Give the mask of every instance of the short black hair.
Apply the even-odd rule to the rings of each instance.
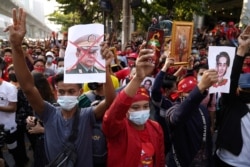
[[[58,57],[57,60],[57,64],[62,61],[64,61],[64,58],[62,57]]]
[[[12,49],[8,47],[9,48],[5,48],[3,51],[3,54],[7,52],[8,52],[12,53]]]
[[[200,69],[204,69],[208,70],[209,68],[207,64],[200,64],[196,67],[196,71],[197,73]]]
[[[26,46],[28,49],[29,47],[28,43],[24,42],[23,41],[22,46]]]
[[[37,62],[41,62],[45,65],[46,64],[44,60],[42,59],[36,59],[33,64],[34,66]]]
[[[164,77],[162,84],[162,88],[165,89],[169,89],[173,88],[174,84],[176,84],[177,80],[177,77],[172,75],[166,74]]]
[[[54,80],[55,84],[59,84],[57,83],[62,82],[64,81],[64,74],[62,73],[60,73],[54,76]],[[82,84],[75,84],[79,86],[79,88],[82,88]]]

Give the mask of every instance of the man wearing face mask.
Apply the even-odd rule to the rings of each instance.
[[[250,162],[249,155],[250,149],[249,145],[250,139],[250,106],[249,108],[250,100],[250,77],[249,73],[241,74],[241,72],[245,54],[249,52],[250,47],[250,36],[244,30],[242,34],[238,38],[239,46],[237,49],[236,55],[234,59],[231,76],[231,81],[230,90],[229,94],[222,94],[221,99],[221,106],[222,118],[220,126],[218,128],[218,135],[216,143],[217,148],[215,156],[215,162],[216,166],[225,167],[246,167],[250,166]],[[238,94],[236,93],[238,89]]]
[[[42,49],[40,47],[36,47],[34,55],[33,54],[33,59],[36,60],[38,56],[42,55]]]
[[[212,144],[210,128],[210,123],[209,114],[206,107],[201,104],[202,100],[208,95],[207,89],[211,86],[218,81],[218,77],[217,72],[214,68],[210,70],[206,70],[203,74],[201,81],[197,85],[197,79],[193,76],[188,76],[182,79],[178,84],[178,92],[180,93],[181,103],[175,105],[167,110],[165,117],[167,125],[169,129],[169,133],[171,141],[171,149],[167,157],[167,166],[176,167],[187,167],[185,166],[194,167],[196,166],[209,167],[212,165]]]
[[[64,73],[64,58],[60,57],[57,59],[57,65],[56,74],[63,73]]]
[[[147,166],[164,167],[165,165],[163,134],[162,130],[159,124],[149,119],[149,96],[148,91],[144,88],[140,88],[140,85],[144,78],[152,73],[154,66],[149,60],[154,56],[152,49],[142,49],[140,52],[136,62],[136,74],[122,91],[118,95],[110,107],[106,112],[103,119],[103,131],[106,137],[108,144],[108,167],[120,167],[127,166],[131,167],[142,166]]]
[[[59,153],[63,151],[65,143],[66,144],[71,133],[74,120],[75,113],[79,115],[78,130],[78,134],[74,143],[77,154],[77,159],[75,167],[93,167],[92,152],[92,128],[96,118],[101,118],[106,110],[110,105],[115,97],[115,91],[110,76],[109,70],[106,70],[106,83],[104,83],[105,93],[105,99],[96,106],[92,107],[78,109],[78,102],[77,98],[82,94],[82,84],[71,84],[63,82],[63,74],[58,74],[55,78],[55,82],[57,90],[57,94],[59,107],[56,107],[43,100],[37,88],[35,87],[33,79],[24,60],[24,56],[22,51],[21,44],[26,32],[26,23],[25,25],[26,15],[22,8],[20,8],[17,15],[16,9],[13,9],[13,25],[11,25],[4,31],[9,31],[10,42],[13,50],[13,59],[15,72],[20,85],[33,109],[36,113],[43,121],[45,129],[45,151],[49,161],[53,161]],[[114,56],[106,43],[102,43],[101,53],[106,62],[106,67],[109,68]]]
[[[138,56],[138,54],[136,53],[129,53],[126,57],[128,66],[125,68],[123,68],[123,69],[116,72],[115,71],[115,75],[119,80],[121,84],[119,85],[124,85],[123,83],[125,82],[128,77],[129,79],[129,76],[132,72],[133,74],[133,67],[135,67],[135,63]]]
[[[46,64],[45,63],[42,59],[38,59],[34,61],[34,63],[32,73],[37,73],[35,72],[40,73],[41,73],[45,75],[45,77],[54,76],[55,74],[55,73],[52,69],[48,68],[45,67]]]
[[[45,64],[46,69],[50,69],[54,71],[54,73],[56,73],[57,67],[57,65],[53,63],[54,59],[54,54],[50,51],[49,50],[46,54],[46,66]]]

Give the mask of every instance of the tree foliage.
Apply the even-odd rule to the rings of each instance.
[[[191,21],[193,20],[193,16],[194,14],[199,15],[205,15],[209,14],[209,10],[207,6],[209,0],[157,0],[153,0],[151,4],[149,4],[146,0],[141,2],[143,3],[138,8],[134,9],[133,8],[133,13],[136,18],[137,22],[139,28],[144,30],[151,24],[150,22],[152,17],[156,17],[157,18],[161,17],[163,19],[182,21]]]
[[[110,0],[111,4],[114,4],[112,9],[108,10],[104,10],[100,8],[100,1],[98,0],[55,0],[60,4],[59,11],[55,11],[51,14],[49,16],[49,20],[62,25],[64,30],[68,29],[68,27],[78,24],[102,23],[103,23],[104,15],[105,14],[106,19],[111,19],[113,22],[114,28],[119,28],[119,24],[120,16],[122,9],[122,4],[120,0]]]
[[[103,23],[104,15],[105,14],[106,19],[113,22],[113,31],[121,30],[122,8],[122,0],[105,0],[110,2],[112,6],[111,10],[105,11],[100,8],[100,0],[56,0],[60,5],[59,11],[56,11],[49,16],[49,20],[56,22],[54,23],[62,24],[64,29],[65,29],[76,24],[80,24],[97,23],[95,22]],[[193,14],[201,15],[208,14],[208,10],[207,5],[209,0],[153,0],[150,5],[147,0],[142,0],[141,5],[134,9],[131,10],[135,18],[137,28],[145,31],[150,24],[152,17],[157,17],[161,16],[165,19],[170,19],[182,21],[191,21],[193,18]]]

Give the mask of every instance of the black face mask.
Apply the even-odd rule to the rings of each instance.
[[[8,75],[9,79],[9,81],[16,82],[17,82],[17,79],[15,74],[13,73],[12,73]]]
[[[91,83],[88,83],[88,85],[89,89],[94,90],[95,90],[100,87],[99,83],[95,82]]]
[[[250,92],[240,91],[239,94],[239,98],[240,98],[242,102],[246,103],[250,103]]]

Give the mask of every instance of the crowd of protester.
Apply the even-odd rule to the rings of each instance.
[[[24,39],[25,33],[25,13],[20,9],[17,23],[10,26],[5,30],[10,32],[9,41],[1,44],[0,61],[1,68],[0,93],[0,124],[4,125],[3,132],[0,132],[0,146],[2,147],[6,144],[15,161],[16,167],[25,167],[29,160],[25,145],[25,135],[29,138],[33,152],[34,167],[43,167],[52,161],[62,149],[70,134],[73,123],[72,119],[79,112],[79,122],[77,139],[75,141],[77,156],[76,167],[106,166],[111,167],[129,166],[150,167],[184,167],[188,166],[217,167],[245,167],[250,166],[249,156],[250,124],[249,103],[250,91],[250,36],[243,31],[232,22],[219,22],[213,29],[209,30],[205,27],[194,31],[192,43],[192,50],[186,66],[174,66],[174,61],[171,57],[170,47],[171,40],[166,40],[162,49],[160,60],[156,67],[150,60],[154,54],[151,49],[145,49],[143,38],[135,38],[126,45],[123,51],[121,41],[115,40],[111,43],[103,42],[101,52],[106,61],[106,83],[93,83],[71,84],[63,83],[64,61],[64,56],[67,43],[67,33],[64,33],[63,40],[59,40],[56,33],[52,33],[51,37],[43,41],[30,42]],[[209,87],[218,82],[217,70],[208,68],[208,46],[230,46],[237,47],[233,64],[230,86],[230,94],[218,93],[208,94]],[[107,154],[104,161],[97,163],[92,155],[93,151],[92,144],[92,128],[99,120],[102,125],[102,129],[106,140]],[[147,88],[140,83],[147,77],[153,77],[155,82],[148,80]],[[215,143],[212,141],[215,131],[218,136]],[[94,98],[86,101],[92,91]],[[82,109],[78,111],[78,102]],[[4,158],[1,150],[0,158]],[[9,165],[5,161],[5,166]]]

